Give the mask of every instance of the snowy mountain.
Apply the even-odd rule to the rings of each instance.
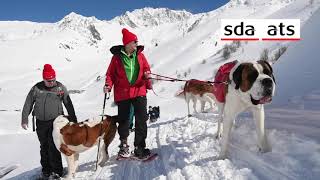
[[[72,29],[76,31],[80,28],[85,28],[98,22],[99,20],[94,17],[85,17],[80,15],[73,12],[72,12],[66,16],[61,20],[58,22],[57,23],[58,27],[62,29],[68,29],[68,28]]]
[[[71,95],[79,121],[101,114],[103,102],[103,95],[102,91],[104,75],[111,58],[110,47],[122,43],[121,28],[126,27],[137,34],[140,44],[145,45],[144,52],[152,68],[153,73],[181,79],[191,79],[212,80],[217,69],[223,63],[235,60],[244,61],[254,61],[259,59],[263,51],[267,49],[269,60],[273,62],[277,84],[276,95],[272,104],[266,107],[266,118],[267,132],[273,148],[272,152],[264,154],[259,153],[256,145],[257,139],[251,115],[245,113],[238,118],[232,134],[229,159],[216,161],[220,148],[219,141],[214,138],[217,128],[217,111],[208,108],[208,113],[193,113],[194,117],[186,118],[187,109],[184,101],[173,96],[183,86],[183,82],[168,82],[158,81],[154,83],[154,93],[148,92],[148,105],[157,105],[161,107],[161,119],[155,123],[148,125],[147,146],[160,154],[158,159],[148,164],[138,164],[134,162],[116,162],[115,157],[118,150],[119,141],[117,136],[110,146],[111,161],[97,173],[93,171],[97,149],[93,148],[80,155],[80,164],[76,179],[154,179],[316,179],[320,178],[319,126],[319,92],[317,63],[319,39],[316,35],[319,28],[320,0],[231,0],[229,3],[215,10],[198,14],[163,8],[156,9],[147,8],[126,12],[122,15],[108,21],[71,13],[56,23],[14,22],[4,21],[0,22],[0,133],[0,167],[10,164],[20,164],[20,167],[5,177],[12,179],[31,179],[40,172],[39,155],[39,145],[36,134],[30,128],[27,132],[20,127],[22,106],[29,90],[36,82],[41,81],[42,66],[46,63],[52,64],[59,80],[75,93]],[[302,33],[300,42],[243,42],[237,43],[219,41],[220,18],[301,18]],[[225,44],[235,47],[227,60],[221,57]],[[112,115],[118,113],[111,100],[107,100],[106,114]],[[130,134],[128,142],[132,145],[134,136]],[[278,55],[283,51],[284,55],[277,59]]]
[[[111,21],[118,21],[120,25],[124,26],[124,25],[128,26],[132,28],[143,27],[149,27],[158,26],[162,24],[173,23],[187,20],[192,14],[184,10],[171,10],[167,8],[156,8],[158,9],[150,8],[145,8],[141,9],[135,10],[131,12],[125,12],[125,14],[115,18]]]
[[[72,12],[66,16],[61,20],[58,22],[57,23],[58,27],[61,31],[66,30],[71,30],[75,31],[79,33],[83,36],[88,38],[91,39],[92,42],[95,43],[95,41],[100,40],[102,39],[99,32],[97,30],[95,26],[96,23],[100,22],[102,21],[100,21],[94,17],[84,17],[75,13]]]

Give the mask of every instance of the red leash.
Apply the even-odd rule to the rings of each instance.
[[[169,81],[173,82],[178,81],[187,81],[189,80],[184,80],[170,77],[157,74],[151,73],[149,74],[156,76],[155,78],[151,77],[149,79],[159,80],[164,81]]]
[[[185,82],[190,80],[191,79],[187,80],[179,79],[170,77],[157,74],[153,73],[151,73],[149,74],[153,75],[157,76],[155,78],[153,77],[148,78],[151,79],[164,81],[168,81],[172,82],[179,81],[183,81]],[[218,84],[222,83],[224,84],[228,84],[231,82],[227,81],[207,81],[197,80],[199,81],[208,83],[213,84]]]

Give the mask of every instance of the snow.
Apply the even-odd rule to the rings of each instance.
[[[243,112],[236,120],[235,126],[231,134],[229,159],[217,160],[220,149],[220,140],[215,139],[217,128],[217,110],[207,108],[208,113],[193,113],[193,117],[186,117],[187,107],[183,99],[175,98],[175,94],[183,86],[184,82],[155,82],[154,90],[158,96],[151,92],[148,93],[148,105],[161,107],[161,118],[156,122],[148,125],[147,146],[159,154],[158,159],[148,163],[125,161],[118,162],[115,160],[119,145],[118,134],[109,147],[110,159],[106,165],[94,172],[97,147],[92,148],[80,155],[80,165],[76,175],[77,179],[196,179],[320,179],[320,141],[319,134],[320,122],[320,87],[318,79],[319,69],[318,52],[319,43],[318,30],[320,26],[320,1],[290,0],[232,0],[227,4],[213,11],[194,15],[185,11],[176,11],[163,8],[158,9],[146,8],[129,12],[110,21],[99,20],[94,17],[84,17],[73,12],[57,23],[14,22],[0,21],[0,77],[0,144],[0,167],[12,164],[20,164],[19,168],[8,174],[5,178],[12,179],[33,179],[41,170],[40,163],[39,144],[36,133],[32,132],[31,121],[27,132],[21,128],[21,110],[28,91],[36,82],[41,81],[42,64],[51,63],[56,71],[58,79],[70,90],[84,91],[80,93],[71,95],[78,119],[83,120],[100,115],[104,101],[102,91],[104,75],[111,58],[109,49],[112,45],[121,44],[121,28],[126,27],[136,33],[139,39],[139,43],[145,45],[145,52],[154,73],[184,79],[212,80],[217,69],[223,63],[235,60],[244,61],[257,61],[263,49],[269,48],[271,58],[280,47],[288,47],[287,51],[273,65],[277,84],[276,93],[272,103],[266,106],[266,119],[267,133],[272,146],[272,152],[262,154],[258,151],[255,127],[251,115]],[[301,42],[255,42],[243,43],[227,61],[218,53],[227,42],[219,41],[219,23],[220,18],[298,18],[302,20]],[[117,109],[112,105],[113,101],[108,99],[105,113],[111,115],[117,114]],[[92,33],[88,28],[92,24],[101,36],[101,40],[94,39]],[[123,21],[125,16],[130,17],[130,21],[135,24],[135,28],[130,27],[130,23]],[[129,141],[132,151],[134,135],[130,134]],[[103,80],[97,81],[98,75]],[[63,159],[64,168],[67,164]]]

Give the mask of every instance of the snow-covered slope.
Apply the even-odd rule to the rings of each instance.
[[[319,120],[320,116],[320,88],[318,75],[320,72],[319,66],[320,66],[319,58],[320,54],[318,50],[320,46],[320,40],[317,36],[320,25],[320,11],[318,10],[306,24],[302,30],[303,40],[293,44],[288,49],[287,53],[283,55],[279,61],[275,64],[274,68],[278,86],[276,95],[272,104],[267,110],[270,115],[270,128],[282,129],[283,125],[291,133],[308,136],[307,137],[311,138],[319,143],[320,139],[318,135],[320,126]]]
[[[121,44],[121,28],[126,27],[137,34],[140,44],[145,45],[145,52],[154,73],[184,79],[195,78],[205,80],[212,80],[216,69],[223,63],[237,59],[241,61],[253,61],[258,59],[263,49],[269,49],[271,58],[282,47],[288,47],[287,52],[274,65],[277,81],[277,94],[272,105],[266,107],[266,121],[269,137],[274,151],[262,155],[257,151],[255,130],[251,116],[244,115],[238,118],[232,136],[229,159],[216,161],[216,157],[220,149],[219,141],[214,138],[216,131],[216,111],[208,109],[209,113],[199,113],[190,118],[186,118],[187,109],[184,101],[173,96],[181,87],[184,82],[155,82],[154,89],[158,96],[151,92],[148,93],[148,105],[158,105],[162,108],[160,121],[149,125],[147,146],[160,154],[159,159],[147,164],[138,164],[134,162],[116,162],[115,157],[118,150],[118,135],[110,147],[111,162],[95,173],[93,173],[96,147],[80,155],[80,165],[76,178],[82,179],[167,179],[316,179],[320,176],[319,127],[319,87],[316,79],[318,74],[316,56],[319,39],[316,35],[319,28],[319,14],[320,0],[231,0],[229,3],[213,11],[194,15],[185,11],[176,11],[163,8],[159,9],[146,8],[126,13],[109,21],[99,20],[93,17],[84,17],[72,12],[60,21],[52,24],[28,22],[0,22],[0,144],[0,167],[9,164],[22,164],[19,168],[5,177],[13,179],[30,179],[40,172],[39,155],[39,145],[36,134],[30,130],[25,131],[20,128],[21,109],[26,96],[32,85],[41,80],[42,64],[51,63],[56,71],[58,80],[64,83],[69,90],[78,90],[83,93],[71,94],[78,118],[82,120],[99,115],[102,110],[103,101],[102,86],[105,72],[111,57],[109,49],[112,45]],[[219,27],[221,18],[300,18],[302,22],[302,41],[294,43],[264,42],[241,43],[240,47],[226,61],[222,58],[221,50],[226,43],[219,41]],[[116,108],[111,105],[113,100],[108,100],[106,114],[117,114]],[[133,144],[133,135],[129,135],[129,143]]]

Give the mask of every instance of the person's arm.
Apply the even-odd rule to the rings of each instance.
[[[25,130],[28,126],[28,117],[32,110],[35,100],[34,93],[35,95],[35,86],[33,86],[29,92],[27,96],[23,107],[22,114],[21,123],[21,125]]]
[[[62,86],[64,92],[63,97],[63,103],[67,110],[69,117],[69,121],[77,123],[77,116],[76,118],[74,107],[68,92],[66,88],[67,87]]]
[[[110,87],[110,91],[111,89],[112,88],[115,77],[115,72],[116,60],[115,55],[111,60],[111,61],[108,67],[106,74],[105,85]]]
[[[143,53],[141,53],[143,65],[143,72],[146,73],[151,73],[150,67],[148,62],[146,58]]]
[[[150,78],[150,74],[151,72],[150,67],[145,56],[143,56],[145,55],[141,53],[143,65],[143,69],[144,77],[146,80],[146,88],[150,90],[152,89],[152,84],[151,79],[148,78]]]

